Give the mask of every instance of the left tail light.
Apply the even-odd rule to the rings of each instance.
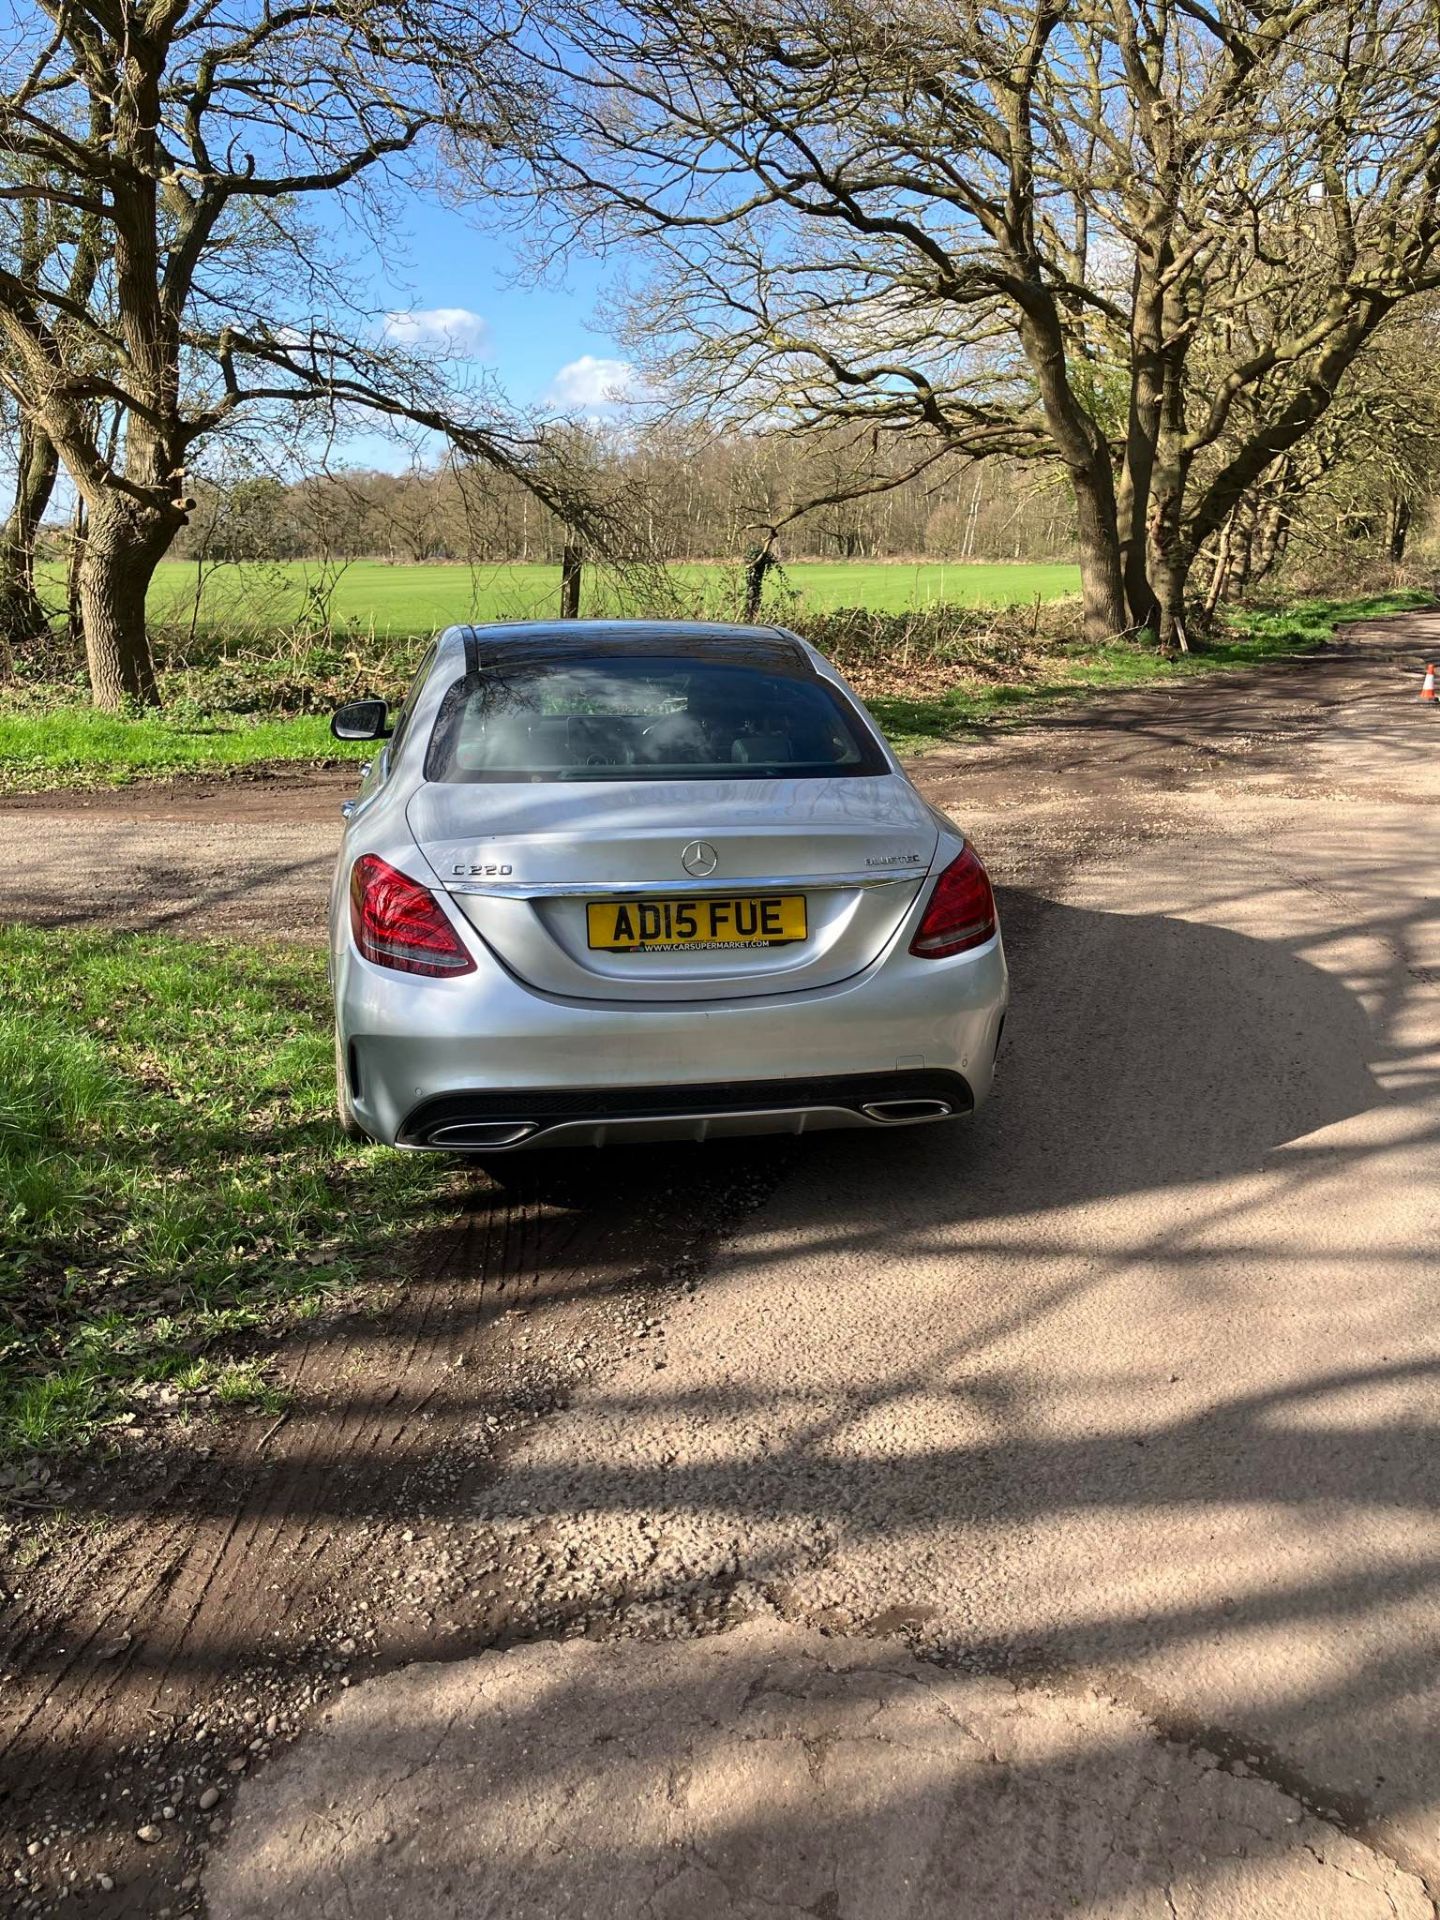
[[[364,855],[353,864],[350,888],[351,919],[355,945],[364,958],[378,965],[426,976],[449,976],[473,971],[475,966],[431,890],[404,875],[376,855]]]

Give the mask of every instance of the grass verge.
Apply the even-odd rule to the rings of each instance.
[[[340,744],[330,736],[328,718],[310,713],[286,717],[218,712],[201,713],[182,705],[129,717],[107,715],[74,701],[44,707],[34,700],[0,708],[0,793],[125,785],[135,780],[187,774],[224,773],[278,763],[317,765],[364,757],[367,748]]]
[[[874,688],[873,676],[851,674],[897,753],[912,756],[979,727],[1009,718],[1021,721],[1046,706],[1096,693],[1122,691],[1253,666],[1314,649],[1330,638],[1341,624],[1433,605],[1433,595],[1417,588],[1346,600],[1324,599],[1297,601],[1286,607],[1229,611],[1226,627],[1203,652],[1167,657],[1123,639],[1095,648],[1076,641],[1038,652],[1015,665],[1013,678],[980,677],[960,666],[950,675],[940,668],[940,685],[920,696]]]
[[[333,1119],[333,1053],[322,955],[225,947],[160,937],[0,928],[0,1210],[7,1246],[0,1282],[0,1458],[52,1453],[82,1445],[156,1400],[176,1408],[279,1405],[264,1370],[265,1346],[358,1278],[367,1257],[440,1203],[447,1175],[435,1161],[345,1142]]]

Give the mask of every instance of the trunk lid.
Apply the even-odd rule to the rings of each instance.
[[[506,967],[531,986],[572,998],[660,1000],[769,994],[834,984],[868,966],[888,944],[917,895],[934,855],[939,834],[927,808],[903,776],[887,775],[807,779],[467,783],[426,783],[409,800],[407,821],[438,882]],[[806,937],[781,944],[735,945],[725,940],[652,950],[611,951],[593,947],[589,904],[689,903],[700,915],[703,935],[714,903],[720,921],[754,925],[753,900],[805,901]]]

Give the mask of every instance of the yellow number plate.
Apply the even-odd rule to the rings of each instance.
[[[709,949],[787,944],[805,940],[808,930],[805,896],[775,896],[703,897],[592,902],[587,905],[588,946],[593,950],[645,952],[678,948]]]

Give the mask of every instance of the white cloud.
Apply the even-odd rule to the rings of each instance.
[[[481,315],[462,307],[438,307],[386,314],[384,331],[387,338],[405,347],[439,348],[463,358],[480,360],[489,356],[490,326]]]
[[[634,396],[637,388],[635,370],[628,361],[585,354],[562,367],[551,382],[546,397],[556,406],[590,411]]]

